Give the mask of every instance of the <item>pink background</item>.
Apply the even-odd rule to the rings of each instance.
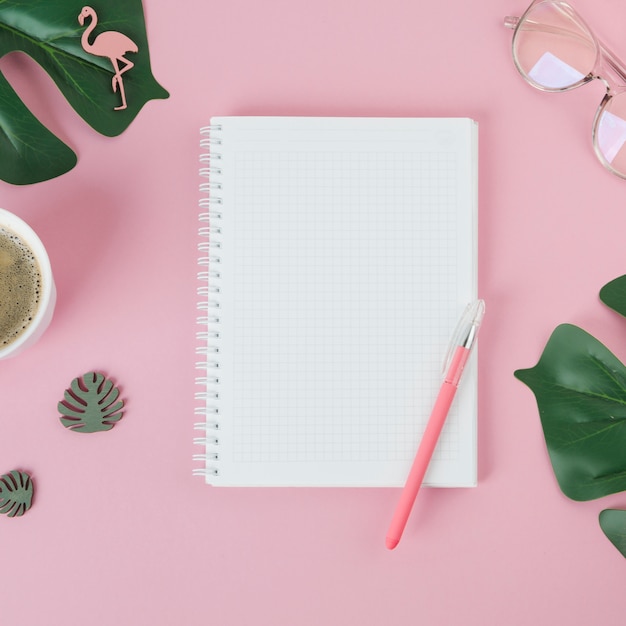
[[[604,507],[626,507],[624,493],[588,503],[573,503],[559,492],[548,460],[533,394],[512,376],[516,368],[533,366],[554,326],[567,321],[584,327],[626,361],[626,322],[598,302],[599,287],[626,271],[626,182],[605,172],[591,150],[590,127],[604,87],[598,82],[568,95],[545,95],[523,84],[510,58],[511,33],[501,25],[505,14],[524,11],[526,0],[424,2],[355,0],[189,0],[177,3],[144,0],[154,76],[171,92],[170,100],[150,102],[124,134],[111,140],[98,135],[75,115],[42,71],[22,57],[6,57],[0,65],[41,119],[80,154],[77,168],[57,180],[21,188],[0,182],[0,204],[30,222],[49,249],[60,295],[55,320],[39,344],[14,360],[0,362],[0,473],[19,467],[32,473],[38,492],[32,509],[23,519],[0,518],[0,622],[12,626],[107,625],[432,625],[623,624],[625,561],[599,530],[597,516]],[[480,344],[479,488],[472,490],[425,490],[397,551],[387,552],[383,540],[398,493],[391,489],[211,489],[192,476],[194,384],[198,128],[212,116],[238,114],[412,116],[470,116],[480,123],[480,293],[489,307]],[[71,379],[91,369],[99,369],[117,380],[127,400],[127,415],[110,433],[82,437],[62,429],[55,408]],[[626,56],[626,4],[617,0],[576,0],[577,7],[616,50]]]

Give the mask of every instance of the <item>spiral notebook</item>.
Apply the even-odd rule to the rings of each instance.
[[[441,382],[442,363],[451,334],[466,304],[477,297],[477,123],[465,118],[353,118],[217,117],[201,130],[200,245],[198,341],[197,444],[202,446],[195,472],[215,486],[403,486]],[[423,484],[430,486],[471,486],[476,485],[477,365],[473,354]]]

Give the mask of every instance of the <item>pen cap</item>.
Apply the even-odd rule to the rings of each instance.
[[[468,304],[465,309],[453,333],[444,361],[442,371],[445,376],[449,368],[455,352],[458,347],[464,347],[470,350],[474,343],[484,315],[485,309],[485,304],[482,298]]]

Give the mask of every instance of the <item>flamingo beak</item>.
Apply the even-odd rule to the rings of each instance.
[[[82,27],[84,24],[84,17],[82,13],[80,15],[79,13],[78,20],[79,23]]]

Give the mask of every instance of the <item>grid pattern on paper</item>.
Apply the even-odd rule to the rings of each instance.
[[[464,297],[465,275],[459,275],[459,249],[465,244],[466,224],[455,230],[457,162],[454,154],[359,149],[352,151],[250,151],[238,153],[233,164],[235,193],[231,207],[232,257],[238,263],[231,269],[232,301],[232,397],[233,460],[243,462],[387,461],[412,457],[440,383],[441,359]],[[436,453],[441,458],[455,458],[458,444],[454,415],[450,416]]]

